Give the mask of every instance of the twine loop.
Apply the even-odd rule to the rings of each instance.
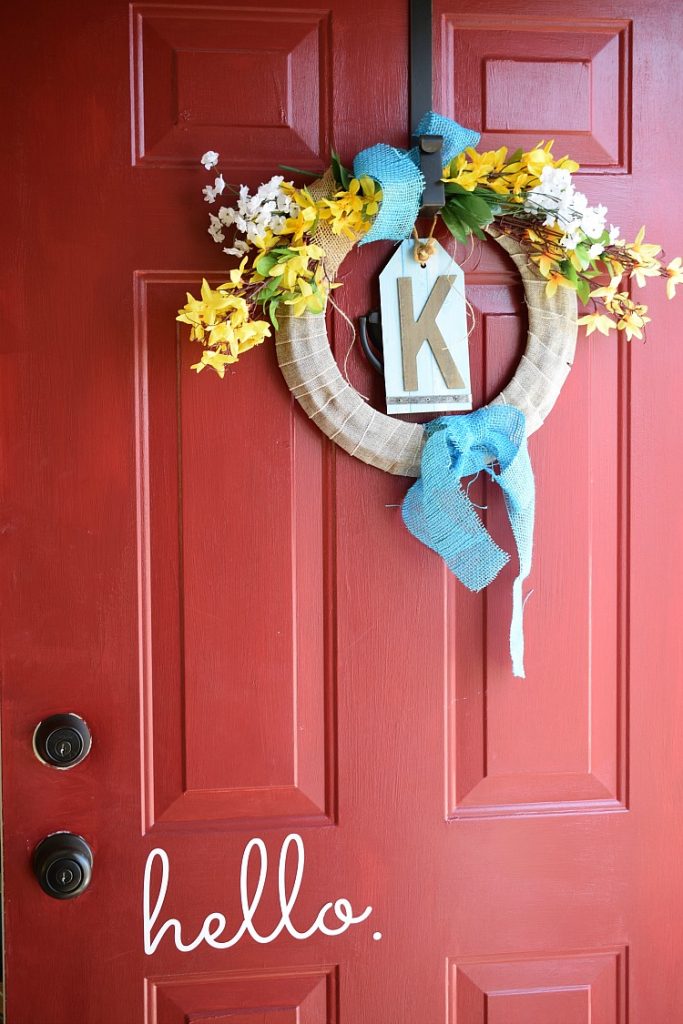
[[[428,237],[424,241],[420,239],[416,226],[413,227],[413,236],[415,243],[413,251],[413,258],[420,264],[422,268],[425,268],[428,261],[437,251],[437,244],[434,238],[434,233],[438,217],[434,216]]]

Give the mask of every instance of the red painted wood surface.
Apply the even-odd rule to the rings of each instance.
[[[198,156],[210,147],[221,151],[226,178],[256,184],[285,163],[322,170],[331,142],[347,159],[374,140],[406,144],[407,5],[390,0],[299,5],[29,1],[6,12],[4,136],[12,151],[1,227],[9,263],[3,317],[2,411],[4,434],[3,790],[7,1008],[9,1024],[176,1024],[197,1022],[290,1024],[675,1024],[683,1019],[683,900],[680,741],[683,714],[682,571],[680,448],[681,311],[651,283],[648,345],[584,338],[558,408],[530,444],[539,488],[533,596],[527,608],[527,682],[512,680],[506,653],[512,566],[484,595],[470,595],[402,528],[398,506],[407,483],[376,472],[331,447],[289,399],[270,345],[249,354],[224,381],[190,373],[191,345],[175,339],[173,311],[204,273],[222,278],[224,262],[206,234]],[[672,255],[682,249],[678,196],[681,22],[677,2],[438,2],[435,14],[437,108],[482,131],[484,145],[517,147],[550,137],[584,164],[581,186],[631,238],[643,222]],[[293,920],[303,930],[325,902],[342,896],[373,915],[341,936],[258,944],[247,936],[231,949],[178,952],[167,934],[152,957],[143,952],[142,889],[145,860],[155,846],[169,852],[171,877],[164,914],[179,915],[188,942],[211,911],[224,912],[232,935],[241,919],[238,876],[243,847],[253,835],[264,838],[274,868],[282,841],[292,831],[304,837],[307,865]],[[489,245],[466,259],[469,295],[478,315],[471,356],[477,402],[498,390],[518,358],[525,333],[519,283]],[[84,834],[96,852],[93,883],[80,899],[61,903],[45,897],[30,873],[30,852],[43,835],[60,828]],[[31,752],[31,732],[42,716],[67,709],[83,714],[93,729],[93,754],[72,772],[50,771]],[[339,300],[351,316],[368,310],[387,246],[353,253]],[[272,869],[257,918],[262,935],[278,923],[276,884]],[[348,363],[354,384],[381,403],[381,386],[355,352]],[[481,493],[493,531],[507,537],[499,495]],[[334,318],[335,348],[342,359],[350,341],[344,322]]]

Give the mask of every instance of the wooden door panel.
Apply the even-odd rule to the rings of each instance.
[[[337,982],[334,970],[276,972],[264,971],[147,979],[146,985],[146,1012],[144,1024],[196,1024],[209,1020],[213,1024],[336,1024],[337,1018],[335,1007]]]
[[[553,418],[530,443],[538,490],[539,518],[535,542],[535,566],[528,586],[532,593],[526,609],[527,679],[522,690],[510,676],[506,659],[506,636],[514,563],[502,571],[500,585],[479,595],[469,594],[449,579],[446,588],[445,629],[450,651],[446,680],[447,732],[447,804],[449,817],[517,813],[551,813],[622,808],[627,766],[624,762],[625,698],[628,682],[624,646],[627,642],[626,581],[629,569],[625,530],[628,501],[629,350],[607,351],[606,346],[586,341]],[[519,302],[513,277],[499,271],[473,269],[466,280],[477,323],[472,339],[474,388],[480,402],[497,394],[519,352],[526,325],[517,314]],[[491,528],[512,549],[504,512],[491,489],[475,485],[472,492]],[[558,644],[562,650],[562,671],[568,685],[556,687]],[[586,408],[586,416],[576,419],[576,407]],[[566,485],[557,487],[559,473]]]
[[[527,15],[523,13],[502,17],[491,10],[474,14],[444,5],[438,38],[443,68],[442,108],[460,117],[462,123],[479,125],[483,148],[529,149],[542,138],[557,138],[557,149],[571,154],[582,166],[582,174],[608,169],[612,173],[627,173],[630,169],[631,20],[604,18],[599,10],[594,18],[577,12],[571,19]]]
[[[275,152],[279,161],[304,168],[319,168],[329,149],[329,69],[330,11],[309,11],[303,6],[280,11],[241,7],[198,7],[191,3],[173,5],[136,3],[131,4],[131,73],[133,108],[133,157],[136,164],[160,167],[196,167],[197,154],[205,151],[207,136],[224,158],[221,167],[227,179],[259,171],[268,166]],[[262,88],[251,88],[251,84],[262,81]]]
[[[148,979],[146,988],[147,1006],[144,1024],[196,1024],[208,1020],[213,1024],[336,1024],[337,1017],[335,1008],[337,984],[334,969],[327,971],[249,972]]]
[[[449,964],[450,990],[450,1024],[545,1024],[550,1021],[554,1024],[623,1024],[626,1020],[626,995],[625,954],[623,949],[579,952],[560,956],[518,958],[505,961],[493,959]]]
[[[241,386],[197,376],[188,370],[197,353],[186,339],[169,359],[170,327],[178,294],[199,287],[198,275],[159,271],[138,276],[137,360],[138,374],[138,527],[142,609],[140,651],[147,827],[245,819],[263,824],[265,819],[328,820],[334,777],[333,744],[326,725],[331,706],[333,678],[328,623],[331,600],[330,475],[321,436],[296,413],[265,348],[255,353]]]

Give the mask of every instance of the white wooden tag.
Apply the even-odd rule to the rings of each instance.
[[[399,414],[438,411],[471,410],[472,402],[464,282],[463,272],[441,245],[436,243],[434,252],[423,267],[414,258],[414,240],[405,240],[380,275],[380,288],[385,386],[388,414]]]

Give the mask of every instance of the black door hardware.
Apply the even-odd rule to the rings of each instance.
[[[35,849],[33,857],[33,869],[41,887],[46,894],[56,899],[64,900],[77,897],[89,886],[92,874],[93,856],[91,848],[82,837],[68,832],[56,832],[44,838]]]
[[[33,743],[36,756],[44,763],[57,768],[70,768],[84,760],[90,751],[91,745],[91,733],[84,719],[73,713],[52,715],[40,722],[34,732]]]
[[[359,332],[361,347],[368,361],[378,373],[383,374],[383,344],[381,322],[381,315],[379,311],[372,311],[368,314],[359,318]]]

